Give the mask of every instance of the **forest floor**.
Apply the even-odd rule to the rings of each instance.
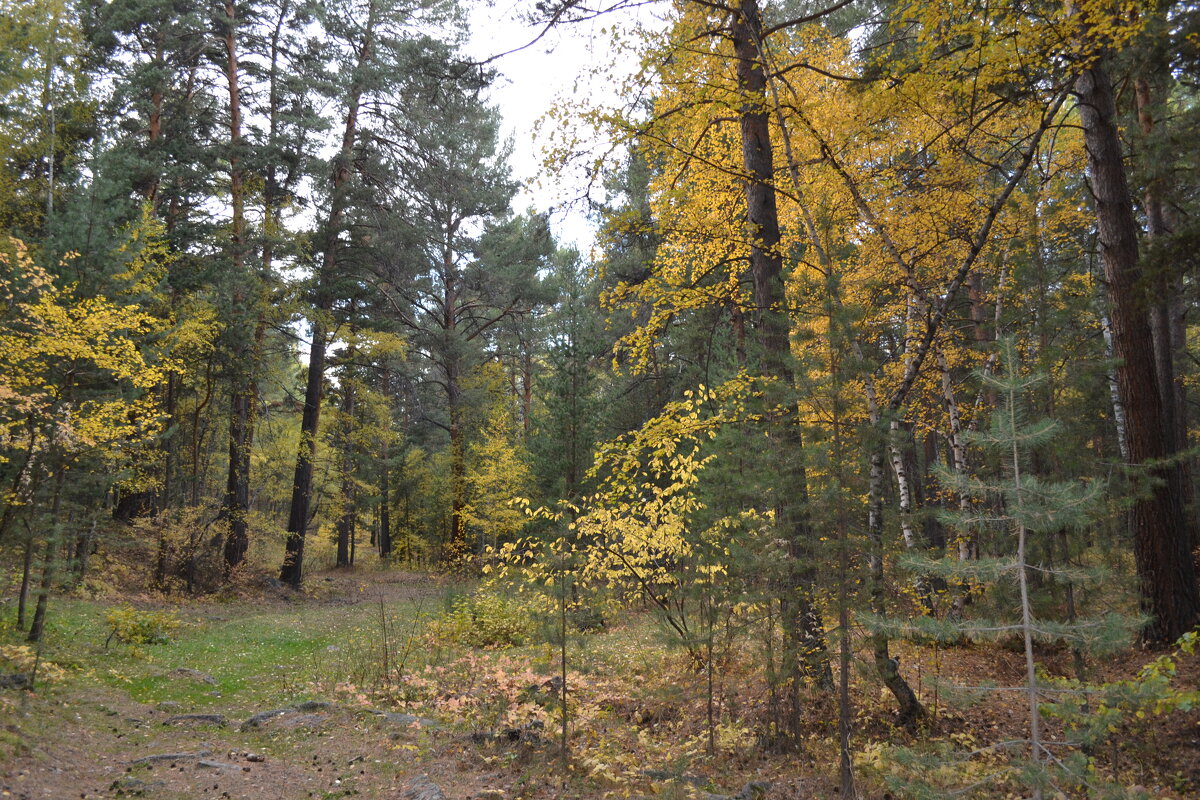
[[[719,698],[714,756],[708,756],[707,676],[689,669],[687,656],[669,645],[643,613],[571,641],[569,680],[573,736],[565,782],[557,736],[558,649],[549,644],[485,651],[442,645],[428,626],[463,589],[426,575],[394,571],[354,571],[314,574],[302,595],[268,585],[248,586],[219,600],[173,606],[147,598],[125,598],[141,608],[171,609],[184,624],[170,643],[135,646],[109,641],[105,613],[122,601],[54,599],[43,657],[46,681],[34,692],[0,689],[0,797],[27,800],[136,796],[160,800],[362,798],[435,800],[426,778],[451,800],[572,797],[747,798],[769,783],[765,798],[837,797],[834,705],[828,698],[808,697],[807,739],[799,754],[775,755],[760,745],[750,724],[766,700],[753,673],[739,671],[737,653],[727,653],[713,692]],[[1002,692],[973,707],[950,709],[932,689],[938,676],[970,683],[979,676],[1020,678],[1021,655],[992,645],[933,652],[915,649],[903,653],[904,672],[936,719],[915,737],[891,726],[886,699],[860,675],[855,696],[879,698],[857,708],[855,736],[864,770],[863,797],[890,798],[871,770],[877,743],[941,738],[965,747],[1022,736],[1022,699]],[[1200,714],[1193,711],[1123,729],[1105,758],[1125,783],[1144,785],[1152,797],[1200,797]],[[1104,666],[1109,680],[1131,675],[1154,654],[1131,653]],[[1194,689],[1200,674],[1192,662],[1181,667],[1180,678]],[[5,633],[0,644],[11,652],[19,640]]]

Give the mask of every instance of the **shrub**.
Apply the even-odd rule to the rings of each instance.
[[[11,645],[0,645],[0,674],[8,674],[27,675],[32,673],[35,663],[38,664],[38,680],[53,682],[62,679],[65,675],[65,671],[58,665],[43,658],[39,663],[36,652],[31,646],[10,644]]]
[[[455,600],[451,610],[429,625],[434,636],[474,648],[494,648],[518,646],[528,641],[533,628],[531,611],[510,598],[494,592],[481,592]]]
[[[123,606],[107,610],[105,620],[110,629],[106,647],[114,638],[123,643],[136,645],[169,643],[182,624],[173,612],[147,611],[138,610],[130,606]]]

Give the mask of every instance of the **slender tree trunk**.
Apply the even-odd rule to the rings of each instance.
[[[391,533],[391,511],[390,507],[391,489],[391,473],[388,460],[390,455],[388,445],[385,441],[381,455],[381,469],[382,469],[380,490],[381,496],[380,521],[378,539],[379,554],[381,559],[386,559],[390,558],[392,546]]]
[[[356,506],[357,496],[354,471],[354,440],[355,388],[352,382],[347,381],[344,390],[342,410],[345,421],[345,433],[343,445],[342,483],[341,487],[342,505],[342,512],[337,524],[337,544],[336,567],[349,567],[351,563],[351,540],[355,532],[357,511]],[[351,359],[353,356],[353,348],[351,348]]]
[[[26,613],[31,584],[33,555],[35,547],[34,536],[29,530],[24,549],[21,583],[18,602],[17,628],[24,631],[26,624]]]
[[[39,643],[43,634],[48,605],[48,599],[54,583],[56,572],[58,555],[57,551],[60,541],[62,525],[61,514],[61,502],[65,473],[64,464],[59,460],[55,475],[51,513],[51,532],[46,542],[42,575],[35,611],[27,639],[31,643]]]
[[[884,483],[884,461],[882,451],[874,450],[870,460],[868,505],[868,555],[870,595],[873,613],[883,617],[887,612],[885,595],[882,502]],[[925,716],[925,711],[915,694],[898,670],[898,662],[890,657],[890,641],[885,633],[877,632],[870,637],[877,673],[897,701],[901,723],[909,727]],[[776,87],[772,82],[769,86],[778,119],[794,193],[798,200],[805,229],[823,267],[830,276],[834,276],[834,264],[822,242],[808,206],[801,201],[804,195],[796,160]],[[873,375],[867,374],[864,380],[872,430],[882,434],[882,419]],[[836,311],[831,316],[832,321],[843,305],[836,282],[831,280],[828,286],[829,300]],[[862,370],[865,359],[853,332],[849,331],[846,337]],[[843,758],[843,786],[852,786],[852,777],[849,773],[848,759]],[[846,682],[846,641],[842,639],[842,684]]]
[[[885,591],[883,520],[883,496],[885,477],[883,442],[872,445],[868,481],[868,510],[867,531],[869,546],[867,557],[869,573],[868,586],[872,613],[883,618],[888,612]],[[896,700],[899,707],[899,722],[909,729],[927,715],[916,695],[900,673],[898,660],[891,657],[889,637],[883,632],[873,632],[870,639],[874,663],[880,678]],[[873,432],[882,430],[880,408],[873,378],[866,382],[869,419]]]
[[[1153,336],[1145,308],[1145,296],[1141,289],[1137,233],[1118,131],[1112,84],[1102,61],[1081,73],[1076,84],[1107,290],[1111,311],[1114,353],[1118,360],[1117,383],[1126,416],[1130,464],[1143,468],[1149,480],[1134,501],[1130,516],[1143,608],[1153,619],[1142,633],[1147,642],[1171,642],[1193,627],[1200,615],[1200,593],[1190,549],[1192,538],[1183,510],[1183,476],[1178,462],[1173,462],[1156,365]]]
[[[76,586],[81,585],[85,579],[90,561],[90,557],[96,547],[96,536],[97,522],[94,518],[86,530],[78,535],[75,543],[73,564],[74,574],[74,582]]]
[[[229,443],[229,462],[226,487],[221,514],[228,527],[224,547],[224,561],[226,570],[231,570],[242,564],[248,549],[247,515],[249,508],[249,494],[248,455],[252,398],[240,390],[231,397]]]
[[[534,384],[533,359],[530,346],[522,341],[521,348],[521,382],[522,428],[524,437],[528,439],[531,424]]]
[[[1130,463],[1129,442],[1124,404],[1121,397],[1115,366],[1106,372],[1106,376],[1119,452],[1124,462]],[[1110,360],[1115,359],[1113,343],[1112,326],[1106,311],[1099,315],[1105,347],[1105,355]]]
[[[300,444],[293,479],[292,495],[285,544],[285,555],[279,579],[298,589],[302,579],[304,541],[309,521],[313,473],[323,385],[327,335],[323,321],[314,321],[312,342],[307,373],[305,400],[302,414]],[[319,314],[328,311],[318,307]]]
[[[913,523],[915,510],[914,495],[914,486],[908,467],[907,453],[910,436],[897,419],[890,422],[890,434],[888,447],[899,496],[899,505],[902,539],[907,550],[922,550],[925,544],[918,540],[916,531]],[[928,580],[924,575],[918,575],[914,582],[914,587],[927,613],[933,615],[934,608]]]
[[[459,368],[456,358],[451,353],[447,359],[446,371],[451,463],[451,505],[450,528],[446,556],[451,565],[457,564],[469,556],[470,550],[466,540],[465,516],[467,496],[466,468]]]
[[[155,84],[150,93],[150,110],[147,137],[152,153],[161,137],[164,102],[164,92],[160,81],[156,79]],[[152,62],[159,74],[166,75],[166,67],[164,55],[165,45],[165,35],[161,28],[155,33],[155,50]],[[162,178],[160,174],[155,174],[145,192],[145,198],[153,210],[157,210],[159,195],[159,190]]]
[[[164,411],[166,429],[161,444],[164,465],[163,484],[157,510],[163,511],[177,506],[180,494],[177,484],[179,454],[177,421],[179,386],[179,374],[173,370],[167,376],[165,388]]]

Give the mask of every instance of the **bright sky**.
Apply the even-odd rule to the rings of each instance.
[[[556,178],[545,175],[542,168],[544,137],[539,141],[533,130],[537,122],[559,99],[598,99],[608,103],[616,99],[611,81],[598,89],[588,78],[589,70],[607,56],[607,38],[600,31],[622,20],[617,15],[554,29],[530,47],[502,56],[492,64],[501,74],[492,91],[492,100],[500,109],[504,120],[503,135],[512,138],[514,148],[511,161],[515,176],[527,187],[513,203],[518,211],[531,206],[538,211],[552,210],[552,229],[562,244],[573,244],[586,255],[594,240],[594,228],[581,203],[571,203],[586,191],[586,177],[581,174]],[[520,48],[536,37],[540,29],[521,22],[520,14],[532,6],[530,0],[474,0],[470,9],[471,38],[467,48],[472,56],[483,59]]]

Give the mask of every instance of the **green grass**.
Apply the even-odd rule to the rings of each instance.
[[[44,657],[69,669],[68,683],[96,683],[126,690],[134,700],[145,703],[178,702],[187,710],[220,709],[254,711],[311,698],[314,681],[329,683],[377,674],[382,660],[380,610],[377,603],[364,602],[353,605],[305,603],[260,607],[203,605],[176,609],[184,623],[171,643],[133,646],[115,642],[104,648],[109,629],[104,619],[109,603],[56,597],[51,601],[43,651]],[[386,609],[394,637],[406,637],[417,613],[417,605],[408,601],[392,604]],[[168,674],[179,666],[200,670],[217,680],[217,686]],[[24,643],[10,618],[3,621],[0,642],[12,644]]]

